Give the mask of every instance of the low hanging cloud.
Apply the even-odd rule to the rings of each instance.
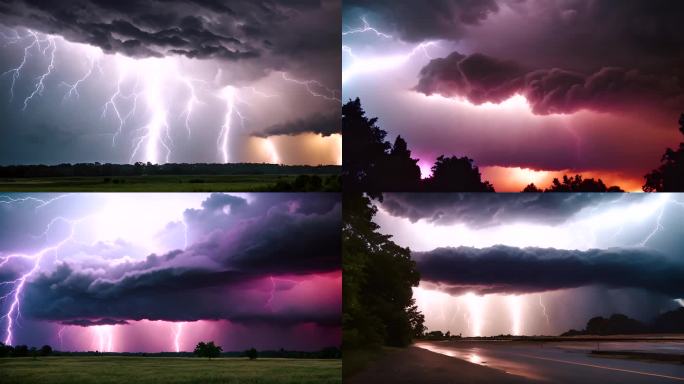
[[[296,135],[304,133],[312,133],[319,134],[323,136],[328,136],[341,133],[341,122],[338,110],[336,113],[328,114],[319,114],[309,117],[271,126],[260,132],[255,133],[254,136],[261,137],[266,137],[278,135]]]
[[[609,288],[635,288],[667,295],[676,298],[684,296],[684,262],[680,259],[667,257],[657,251],[645,248],[627,248],[593,249],[585,251],[547,248],[518,248],[501,245],[482,249],[466,247],[450,248],[439,248],[432,251],[414,254],[422,280],[435,285],[438,289],[454,294],[472,292],[476,294],[523,294],[590,286],[603,286]]]
[[[482,104],[488,102],[499,103],[516,95],[525,96],[535,114],[541,115],[556,114],[570,114],[584,109],[602,112],[625,112],[637,107],[667,108],[676,110],[684,106],[684,87],[679,77],[666,73],[661,74],[645,73],[637,69],[613,67],[604,67],[588,74],[559,68],[545,69],[526,69],[516,62],[504,60],[478,53],[470,55],[454,52],[445,58],[434,59],[420,70],[418,83],[414,90],[427,95],[437,94],[447,97],[462,97],[475,104]]]
[[[552,224],[561,224],[579,213],[582,209],[601,206],[605,207],[612,203],[627,199],[632,202],[638,202],[650,197],[646,195],[629,195],[629,197],[607,193],[603,194],[587,193],[559,194],[554,193],[540,194],[501,194],[439,193],[426,194],[408,193],[389,193],[383,195],[383,201],[378,203],[389,215],[408,219],[413,222],[423,220],[440,225],[448,225],[459,223],[478,228],[509,223],[519,221]]]
[[[30,318],[84,326],[122,323],[140,319],[175,321],[220,320],[282,324],[316,323],[322,325],[339,325],[341,308],[341,261],[340,252],[341,208],[337,194],[255,194],[248,197],[214,194],[203,202],[201,208],[185,210],[184,221],[187,227],[188,247],[161,254],[151,254],[142,259],[121,258],[113,263],[110,255],[100,258],[97,252],[100,247],[87,246],[88,260],[60,260],[54,268],[39,272],[27,282],[22,302],[22,314]],[[160,238],[184,236],[177,225],[168,225]],[[21,270],[5,269],[17,275]]]

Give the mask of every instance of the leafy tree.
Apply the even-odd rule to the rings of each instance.
[[[14,349],[11,345],[7,345],[1,342],[0,343],[0,357],[6,357],[14,355]]]
[[[51,346],[49,345],[43,345],[40,350],[40,355],[43,356],[48,356],[52,354],[53,350]]]
[[[18,345],[14,347],[14,348],[12,356],[17,357],[25,357],[29,356],[29,349],[27,345]]]
[[[438,157],[436,162],[432,168],[432,176],[425,181],[427,191],[442,192],[495,192],[493,187],[488,181],[482,182],[480,173],[478,167],[473,166],[473,160],[466,157],[459,158],[455,156],[451,157],[442,156]]]
[[[378,225],[371,220],[378,210],[365,195],[353,193],[345,193],[343,199],[343,271],[345,278],[343,282],[343,344],[345,348],[375,345],[405,346],[409,344],[412,338],[423,331],[423,317],[418,310],[413,299],[412,287],[417,286],[420,279],[415,263],[410,256],[410,250],[399,246],[392,241],[390,236],[378,232]]]
[[[213,357],[219,357],[223,347],[215,345],[213,341],[209,342],[199,342],[195,348],[194,353],[200,357],[206,357],[210,359]]]
[[[547,192],[624,192],[620,187],[616,186],[607,187],[601,179],[595,180],[593,178],[585,179],[580,175],[571,176],[563,175],[562,183],[558,178],[554,178],[552,185],[544,191]]]
[[[525,193],[540,193],[544,191],[536,187],[537,186],[533,183],[530,184],[524,188],[522,192]]]
[[[257,359],[258,355],[258,353],[256,349],[254,348],[250,348],[252,349],[249,349],[244,352],[245,356],[249,358],[250,360],[254,360]]]
[[[645,185],[641,188],[646,192],[679,192],[684,191],[684,142],[679,144],[679,148],[675,150],[667,148],[665,153],[661,159],[661,164],[658,169],[654,170],[645,176],[646,180]],[[684,135],[684,113],[679,118],[679,131]]]

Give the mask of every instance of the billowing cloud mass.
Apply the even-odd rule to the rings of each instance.
[[[338,194],[268,194],[241,195],[213,194],[208,196],[180,195],[162,195],[146,197],[109,196],[105,194],[67,195],[50,201],[48,196],[38,196],[42,202],[15,195],[3,197],[0,217],[25,217],[21,230],[30,234],[20,239],[33,238],[33,244],[25,244],[15,239],[3,238],[0,244],[0,278],[3,282],[1,308],[6,313],[11,312],[12,292],[20,288],[21,316],[11,315],[20,321],[59,323],[64,326],[96,327],[105,325],[140,326],[142,321],[181,322],[226,321],[234,325],[279,328],[307,326],[329,330],[326,343],[339,328],[341,308],[341,269],[340,251],[341,207]],[[136,219],[130,215],[132,211],[148,217]],[[20,280],[25,278],[26,284],[17,289]],[[174,220],[163,222],[180,213]],[[29,230],[31,218],[35,225]],[[308,345],[318,345],[312,339]],[[24,331],[15,330],[17,336]]]
[[[617,202],[623,199],[623,196],[614,194],[575,193],[571,194],[515,194],[507,195],[503,198],[495,195],[490,196],[465,193],[460,194],[450,193],[417,194],[413,193],[389,193],[383,195],[383,201],[379,203],[383,210],[393,216],[406,218],[414,222],[422,219],[438,225],[447,225],[457,223],[464,223],[475,228],[497,225],[508,222],[514,221],[540,222],[552,225],[562,223],[579,213],[584,209]],[[631,201],[637,201],[643,198],[637,195]]]
[[[531,183],[547,187],[555,177],[580,173],[632,191],[641,189],[645,174],[656,168],[666,148],[681,142],[677,121],[684,108],[684,38],[679,28],[684,10],[676,1],[625,0],[618,8],[608,2],[588,0],[500,0],[484,1],[446,0],[428,3],[417,1],[389,2],[345,1],[343,12],[343,100],[359,97],[368,115],[379,118],[379,126],[388,132],[389,141],[399,135],[407,141],[413,155],[419,159],[424,178],[430,175],[430,166],[439,155],[469,156],[499,192],[518,192]]]
[[[440,248],[424,253],[414,253],[423,280],[438,285],[440,289],[457,295],[472,292],[479,295],[490,294],[525,294],[595,285],[611,288],[637,288],[674,297],[684,297],[684,284],[681,277],[684,272],[684,261],[680,258],[671,258],[651,249],[632,248],[593,249],[588,251],[566,250],[547,248],[519,248],[504,246],[495,246],[481,249],[467,247],[449,248]]]
[[[448,97],[463,97],[475,104],[482,104],[486,102],[500,103],[516,95],[522,95],[528,100],[534,113],[542,115],[573,113],[584,109],[602,112],[626,112],[636,107],[646,107],[656,108],[671,107],[676,111],[684,105],[684,88],[672,74],[645,74],[636,69],[630,69],[615,67],[605,67],[589,75],[557,68],[535,70],[526,72],[520,65],[514,62],[501,60],[480,54],[465,56],[455,51],[448,57],[433,60],[421,70],[418,84],[415,89],[427,95],[437,94]]]
[[[419,6],[415,3],[403,1],[399,2],[388,0],[375,1],[371,0],[352,0],[344,2],[344,20],[348,21],[369,14],[378,19],[384,29],[397,33],[402,40],[413,42],[428,39],[447,37],[452,39],[460,37],[464,34],[466,25],[476,25],[487,18],[490,13],[498,12],[499,8],[496,0],[440,0],[423,3]]]

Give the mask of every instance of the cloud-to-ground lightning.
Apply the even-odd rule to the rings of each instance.
[[[547,309],[542,300],[542,295],[539,295],[539,304],[542,310],[542,313],[545,318],[548,327],[549,326],[550,328],[550,318],[547,312]]]
[[[181,350],[181,339],[183,328],[185,323],[183,322],[177,322],[176,324],[175,322],[174,341],[174,346],[175,352],[180,352]]]
[[[227,86],[221,90],[220,97],[226,102],[226,111],[223,124],[217,141],[217,146],[223,162],[228,163],[230,159],[229,156],[229,148],[228,148],[233,116],[235,114],[236,90],[234,86]]]
[[[52,220],[49,225],[51,225],[58,219],[69,223],[70,227],[69,235],[57,243],[32,254],[13,254],[5,256],[0,263],[0,267],[4,265],[9,260],[13,258],[21,258],[32,261],[33,265],[29,270],[13,280],[0,282],[1,285],[12,285],[12,289],[5,295],[0,297],[0,301],[10,300],[11,303],[6,313],[0,319],[6,320],[5,336],[4,343],[11,346],[13,342],[13,327],[21,315],[20,304],[20,299],[28,279],[34,275],[39,270],[42,260],[46,255],[56,251],[67,243],[73,239],[75,226],[81,220],[69,220],[60,217]]]

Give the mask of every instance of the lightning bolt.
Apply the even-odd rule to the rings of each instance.
[[[179,322],[175,324],[174,341],[175,352],[180,352],[180,341],[182,334],[183,328],[185,323],[183,322]]]
[[[115,91],[104,105],[103,105],[101,118],[105,118],[109,110],[111,109],[118,121],[118,127],[112,137],[112,146],[115,146],[117,138],[121,134],[126,123],[129,118],[134,115],[137,109],[137,100],[139,95],[138,88],[138,82],[136,77],[136,83],[133,92],[128,95],[124,95],[122,91],[122,87],[127,77],[130,62],[123,58],[118,57],[118,71],[117,82]],[[132,99],[132,106],[124,116],[121,109],[116,100],[128,101]]]
[[[539,304],[542,309],[542,313],[546,320],[547,325],[550,329],[550,318],[547,312],[546,306],[543,304],[542,299],[542,295],[539,295]]]
[[[45,248],[33,254],[16,254],[8,255],[0,261],[0,267],[4,266],[10,259],[17,258],[22,258],[33,262],[32,268],[27,272],[13,280],[0,282],[0,285],[13,285],[12,289],[6,294],[0,298],[0,301],[10,300],[11,303],[8,310],[0,319],[5,319],[7,322],[5,330],[6,334],[4,343],[7,345],[12,345],[13,339],[13,328],[15,324],[19,319],[21,315],[20,306],[20,298],[24,290],[27,280],[38,271],[42,260],[48,254],[54,252],[73,239],[76,224],[82,220],[70,220],[62,218],[57,218],[50,222],[50,226],[57,220],[62,220],[70,224],[70,231],[68,236],[54,245]]]
[[[651,232],[639,243],[639,246],[643,247],[661,230],[665,229],[662,223],[662,221],[665,211],[666,207],[668,203],[674,204],[680,207],[680,208],[684,208],[684,203],[672,199],[669,196],[668,199],[664,201],[663,205],[660,207],[658,215],[656,221],[655,226]]]
[[[100,325],[98,326],[92,326],[95,338],[99,347],[97,350],[101,352],[113,352],[113,325]]]
[[[235,108],[236,94],[236,89],[232,86],[227,86],[222,89],[220,96],[226,103],[226,111],[223,124],[217,141],[217,145],[218,149],[221,154],[224,163],[229,163],[229,152],[228,148],[229,142],[229,138],[231,129],[233,114],[238,113]]]
[[[58,340],[59,340],[60,350],[63,350],[63,333],[66,329],[66,326],[61,326],[57,334]]]
[[[281,75],[284,80],[290,82],[304,86],[308,93],[315,97],[319,97],[328,100],[332,101],[341,102],[341,98],[337,95],[341,94],[338,90],[334,90],[329,88],[325,86],[317,80],[300,80],[288,77],[286,73],[282,71]]]
[[[167,112],[163,100],[160,76],[156,73],[149,73],[145,81],[145,92],[146,100],[151,116],[147,124],[138,130],[146,132],[135,139],[134,140],[134,147],[129,161],[132,163],[138,152],[143,142],[145,143],[145,161],[156,164],[160,162],[160,157],[159,150],[162,146],[166,153],[164,161],[168,163],[171,153],[170,145],[172,145],[169,133],[169,125],[167,119]]]
[[[349,28],[346,32],[342,32],[342,36],[369,32],[373,32],[376,36],[384,38],[393,38],[393,36],[382,32],[377,29],[373,27],[369,24],[364,16],[360,18],[363,24],[360,28]]]
[[[0,204],[11,204],[19,202],[25,202],[30,201],[40,203],[33,209],[39,209],[65,197],[69,196],[69,194],[63,194],[51,199],[46,200],[37,198],[32,196],[21,198],[14,198],[10,196],[4,195],[0,196]]]
[[[63,102],[74,95],[78,98],[80,98],[80,95],[78,91],[79,86],[89,78],[93,73],[95,68],[97,67],[101,75],[102,73],[102,69],[99,65],[99,57],[93,54],[89,54],[89,64],[88,69],[84,75],[73,83],[62,82],[61,84],[69,88],[68,89],[63,98]]]
[[[2,76],[7,74],[12,73],[12,80],[10,88],[10,101],[12,101],[14,97],[14,88],[17,80],[21,75],[23,69],[27,62],[27,59],[30,54],[30,50],[34,47],[38,47],[38,50],[40,50],[40,44],[39,39],[36,33],[30,30],[29,31],[29,36],[33,37],[31,44],[30,44],[24,48],[24,54],[22,60],[18,66],[3,73]]]
[[[351,64],[342,70],[342,83],[344,83],[354,76],[362,73],[382,71],[397,68],[403,65],[419,53],[423,53],[426,58],[430,59],[434,58],[428,53],[428,48],[439,45],[434,41],[425,41],[415,46],[410,50],[404,53],[373,57],[369,58],[362,58],[355,54],[350,46],[342,44],[342,53],[347,55],[351,60]],[[386,38],[393,38],[393,36],[383,32],[371,26],[363,16],[361,19],[363,23],[362,27],[348,30],[342,33],[342,37],[353,34],[366,33],[370,32],[379,37]]]
[[[22,110],[24,111],[27,109],[29,101],[33,99],[35,95],[42,96],[45,88],[45,80],[52,72],[55,66],[55,55],[57,48],[54,37],[50,36],[48,38],[48,45],[43,51],[44,56],[49,48],[50,50],[50,62],[48,66],[46,71],[42,75],[38,77],[35,87],[33,91],[24,101]]]
[[[200,81],[200,80],[182,76],[179,75],[181,81],[185,86],[188,90],[189,96],[182,114],[185,116],[185,126],[187,133],[189,139],[191,135],[190,122],[191,116],[194,110],[195,106],[201,103],[200,99],[197,96],[194,84],[192,83]]]

